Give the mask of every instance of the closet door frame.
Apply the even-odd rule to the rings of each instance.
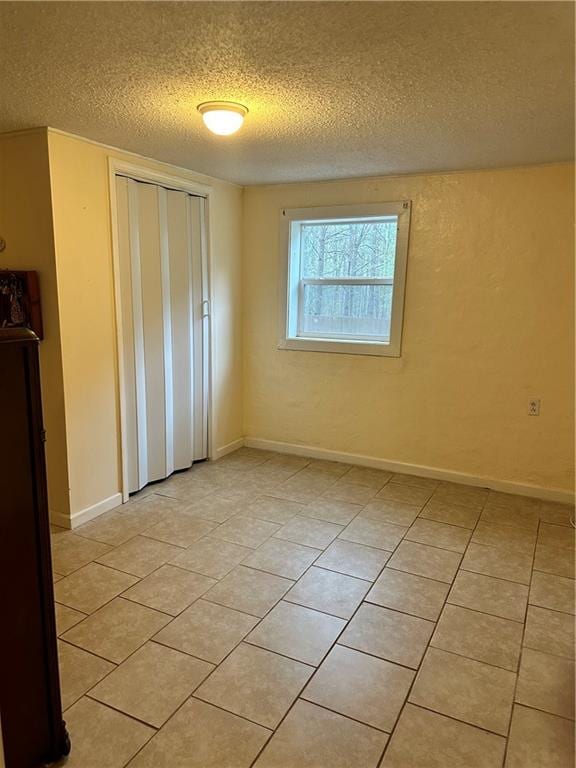
[[[208,427],[207,444],[207,458],[213,458],[213,447],[212,370],[213,356],[211,310],[213,303],[211,275],[212,267],[212,243],[210,221],[210,203],[213,190],[211,186],[123,161],[109,156],[108,163],[114,285],[118,402],[120,425],[121,489],[123,503],[129,500],[127,433],[126,378],[123,350],[123,328],[120,279],[120,264],[116,185],[116,175],[126,176],[136,181],[151,183],[204,198],[204,224],[202,236],[203,244],[202,310],[207,325],[204,335],[204,381]]]

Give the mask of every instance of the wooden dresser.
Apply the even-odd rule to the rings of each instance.
[[[31,331],[23,329],[0,329],[0,620],[0,715],[6,768],[34,768],[58,759],[69,752],[69,742],[62,716],[58,667],[45,467],[37,337]]]

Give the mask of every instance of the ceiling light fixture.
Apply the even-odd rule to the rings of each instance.
[[[239,130],[243,123],[245,115],[248,113],[248,109],[244,106],[238,103],[222,101],[202,102],[197,108],[201,114],[204,122],[209,130],[218,135],[230,135]]]

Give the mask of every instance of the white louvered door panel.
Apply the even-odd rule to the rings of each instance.
[[[131,493],[151,482],[167,477],[175,470],[183,469],[207,455],[206,360],[206,322],[202,315],[205,281],[203,262],[203,199],[185,193],[117,176],[118,234],[124,382],[126,473]]]

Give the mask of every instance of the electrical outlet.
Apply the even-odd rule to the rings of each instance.
[[[528,415],[533,416],[540,416],[540,406],[541,402],[539,398],[534,398],[529,401],[528,410]]]

